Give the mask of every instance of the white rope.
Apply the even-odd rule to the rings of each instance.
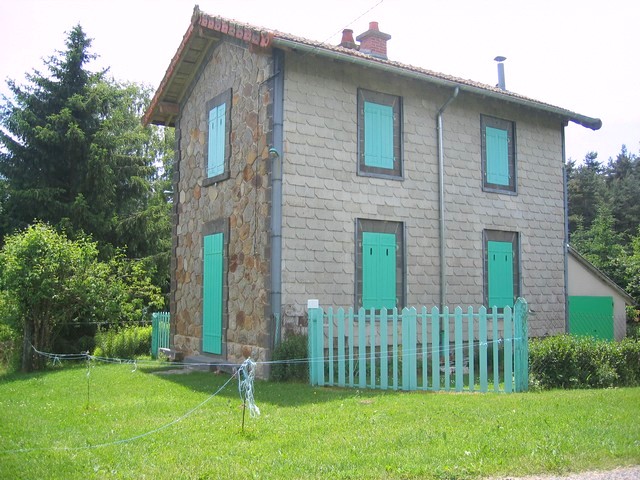
[[[250,416],[254,418],[260,415],[260,411],[254,400],[253,390],[253,386],[255,375],[256,363],[251,358],[247,358],[240,367],[238,371],[239,391],[244,406],[249,408]]]

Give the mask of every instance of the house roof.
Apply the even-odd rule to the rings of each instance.
[[[390,72],[434,84],[493,98],[557,115],[565,121],[571,121],[594,130],[599,129],[602,124],[601,120],[583,115],[524,96],[489,85],[436,72],[402,63],[379,58],[351,49],[310,40],[274,30],[267,29],[204,13],[196,6],[189,26],[143,118],[145,124],[153,123],[162,125],[173,126],[178,115],[180,106],[210,47],[225,38],[234,38],[243,42],[252,48],[267,50],[273,48],[303,52],[307,54],[327,57],[368,68]]]
[[[635,305],[636,303],[635,299],[631,296],[619,286],[609,277],[580,254],[572,247],[568,244],[568,252],[574,259],[597,277],[623,297],[626,303],[630,305]]]

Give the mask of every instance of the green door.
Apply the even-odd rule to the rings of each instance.
[[[396,238],[395,234],[368,232],[363,232],[362,254],[363,258],[363,277],[362,306],[367,309],[372,308],[378,309],[383,308],[391,309],[396,307]]]
[[[204,236],[203,293],[202,350],[207,353],[222,354],[222,322],[223,278],[223,233]]]
[[[591,336],[598,339],[614,340],[613,315],[613,298],[610,296],[569,296],[569,334],[574,335]]]
[[[501,308],[508,306],[512,307],[514,303],[514,280],[513,257],[513,244],[510,242],[494,241],[488,241],[487,246],[487,250],[488,260],[487,264],[488,272],[488,308],[496,307]]]

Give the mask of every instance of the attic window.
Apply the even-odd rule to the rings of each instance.
[[[231,105],[232,91],[230,89],[208,101],[206,105],[207,130],[205,144],[205,180],[204,185],[209,185],[229,178],[229,162],[231,151],[230,139],[231,123]]]

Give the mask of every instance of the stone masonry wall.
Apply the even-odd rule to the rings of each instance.
[[[439,271],[438,172],[436,116],[453,91],[332,61],[291,53],[286,56],[283,198],[283,309],[286,331],[303,331],[307,298],[318,298],[321,306],[352,306],[354,302],[354,234],[356,218],[402,221],[406,229],[406,304],[412,306],[439,304]],[[537,315],[529,317],[531,335],[550,334],[564,330],[564,227],[561,124],[560,118],[462,92],[444,113],[447,292],[447,305],[480,305],[483,301],[483,229],[514,231],[520,234],[521,292]],[[357,91],[358,87],[403,97],[403,122],[404,176],[403,181],[357,176]],[[517,196],[482,191],[480,121],[481,113],[515,122],[516,148]]]
[[[223,353],[219,359],[237,363],[250,356],[256,360],[267,360],[270,341],[268,297],[269,172],[267,136],[271,94],[267,83],[262,84],[271,74],[271,56],[263,53],[254,53],[240,43],[224,41],[213,50],[181,108],[178,131],[180,148],[179,169],[175,200],[177,204],[174,247],[175,272],[172,315],[174,326],[173,347],[187,355],[202,354],[202,299],[203,237],[214,224],[225,230],[226,252],[224,262],[226,286],[223,292]],[[229,88],[232,88],[230,178],[205,187],[205,143],[208,121],[206,102]]]

